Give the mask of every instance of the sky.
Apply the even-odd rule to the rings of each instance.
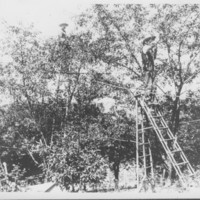
[[[0,26],[3,21],[6,21],[10,25],[17,25],[20,23],[24,25],[29,25],[32,23],[37,30],[41,31],[44,35],[49,36],[54,36],[58,34],[60,30],[59,24],[64,23],[69,23],[69,28],[73,28],[73,19],[72,21],[73,16],[77,15],[91,6],[91,4],[98,3],[146,3],[144,4],[153,3],[166,3],[166,1],[156,0],[152,1],[148,0],[108,0],[65,0],[0,0]],[[167,3],[180,3],[180,1],[176,0],[168,0]],[[184,0],[182,0],[181,3],[184,3]],[[193,0],[189,2],[192,3]]]
[[[92,5],[88,0],[87,3],[75,0],[74,1],[64,0],[0,0],[0,23],[6,21],[10,25],[16,25],[21,24],[29,26],[31,24],[33,24],[35,28],[39,31],[41,31],[43,35],[49,36],[53,36],[59,34],[60,30],[59,24],[64,23],[68,23],[69,27],[73,27],[73,23],[72,19],[74,16],[79,14],[86,9]]]

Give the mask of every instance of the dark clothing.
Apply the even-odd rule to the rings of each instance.
[[[153,85],[153,79],[154,81],[153,72],[151,71],[147,71],[146,70],[144,79],[146,88],[148,88],[148,87]]]
[[[155,44],[152,44],[153,40],[152,42],[148,40],[147,42],[147,40],[148,38],[143,41],[142,57],[143,69],[143,70],[145,77],[145,87],[147,88],[152,86],[154,81],[154,61],[156,57],[157,51],[157,46],[156,48]],[[155,40],[155,37],[154,38]]]

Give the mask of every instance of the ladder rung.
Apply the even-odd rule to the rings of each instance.
[[[144,142],[146,143],[141,143],[138,145],[145,145],[150,143],[148,142]]]
[[[139,156],[139,158],[147,157],[151,155],[149,154],[148,154],[144,156]]]
[[[171,159],[171,161],[175,168],[175,170],[182,182],[185,183],[184,178],[180,168],[186,165],[192,177],[193,173],[193,170],[190,164],[181,148],[176,144],[178,144],[175,139],[171,134],[169,127],[168,127],[166,122],[163,117],[162,113],[160,113],[159,108],[160,105],[155,100],[155,104],[154,102],[147,102],[150,104],[148,104],[142,99],[138,98],[135,100],[139,101],[139,105],[147,117],[143,118],[146,119],[143,121],[150,121],[151,125],[148,125],[152,127],[144,127],[146,128],[142,127],[144,126],[138,127],[141,134],[141,130],[144,137],[144,130],[150,129],[154,129],[154,130],[161,141],[163,147],[164,147],[165,151],[167,154]],[[175,146],[176,148],[171,149],[171,145],[167,145],[167,141],[170,141],[175,142]],[[151,145],[150,144],[140,140],[141,142],[140,146],[138,147],[142,148],[143,147],[143,150],[146,151],[146,147],[144,150],[144,147],[146,146],[141,146],[147,144]],[[148,168],[152,168],[152,162],[150,158],[150,166],[146,166],[145,162],[143,163],[143,167],[146,169]],[[151,156],[149,151],[147,155],[144,151],[146,155],[141,156],[137,155],[140,159],[143,158],[145,160],[147,156]],[[178,162],[177,163],[176,158],[176,154],[173,153],[179,153],[177,156],[180,156],[183,160]],[[139,152],[139,149],[136,150]],[[164,127],[159,127],[162,126]]]
[[[157,127],[160,129],[168,129],[168,127]]]
[[[151,127],[147,127],[142,129],[137,130],[140,132],[142,132],[142,130],[144,130],[153,129],[154,127],[152,125]],[[158,127],[158,129],[168,129],[168,127]]]
[[[184,162],[176,164],[179,166],[180,165],[188,164],[188,162]]]
[[[142,129],[137,130],[140,131],[150,129],[154,128],[153,127],[152,125],[151,127],[147,127]]]
[[[171,138],[162,140],[163,141],[169,141],[176,140],[174,138]]]
[[[183,151],[181,150],[173,150],[175,151],[171,151],[171,153],[175,153]]]

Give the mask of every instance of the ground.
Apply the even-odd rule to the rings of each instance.
[[[150,189],[146,192],[142,192],[138,193],[137,189],[126,189],[118,191],[104,192],[79,192],[75,193],[69,192],[63,192],[56,187],[55,188],[55,189],[45,193],[44,190],[52,185],[52,183],[44,183],[46,184],[35,185],[37,186],[32,186],[32,190],[30,190],[26,192],[12,193],[2,193],[0,194],[0,198],[7,199],[16,199],[37,198],[58,199],[92,199],[96,198],[101,199],[125,199],[152,198],[199,198],[200,196],[200,186],[192,186],[185,189],[178,187],[174,185],[170,186],[157,186],[155,189],[155,193],[153,193]]]
[[[83,192],[75,193],[60,192],[44,193],[40,192],[36,193],[31,192],[25,193],[3,193],[1,194],[1,198],[6,199],[15,199],[19,198],[21,199],[30,198],[34,199],[37,198],[42,199],[40,198],[57,199],[92,199],[96,198],[101,199],[132,199],[137,198],[135,199],[142,198],[148,198],[146,199],[153,198],[185,198],[183,199],[192,198],[199,198],[200,196],[200,189],[199,187],[197,188],[192,188],[188,189],[184,192],[176,191],[175,192],[173,188],[163,188],[159,190],[158,191],[158,187],[156,193],[149,192],[151,191],[144,193],[139,193],[135,190],[129,190],[117,192],[96,193],[81,193]]]

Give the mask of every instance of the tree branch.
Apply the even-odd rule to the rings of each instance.
[[[183,85],[182,74],[182,66],[180,58],[181,60],[181,47],[183,43],[183,42],[182,40],[179,44],[178,54],[178,58],[179,70],[179,75],[178,73],[180,81],[180,85],[179,86]]]
[[[142,67],[136,57],[132,52],[132,50],[128,42],[128,40],[127,36],[123,35],[119,27],[115,22],[112,17],[110,13],[106,12],[104,8],[104,11],[102,8],[102,13],[103,11],[104,15],[106,15],[107,19],[111,20],[110,21],[117,30],[121,37],[125,43],[126,47],[130,54],[137,64],[140,69],[142,69]],[[101,12],[99,8],[97,6],[98,11]]]
[[[167,41],[165,43],[167,48],[168,56],[169,63],[172,73],[172,78],[175,85],[176,88],[175,74],[174,72],[173,63],[172,65],[173,60],[170,55],[170,50],[171,52],[170,46]]]

